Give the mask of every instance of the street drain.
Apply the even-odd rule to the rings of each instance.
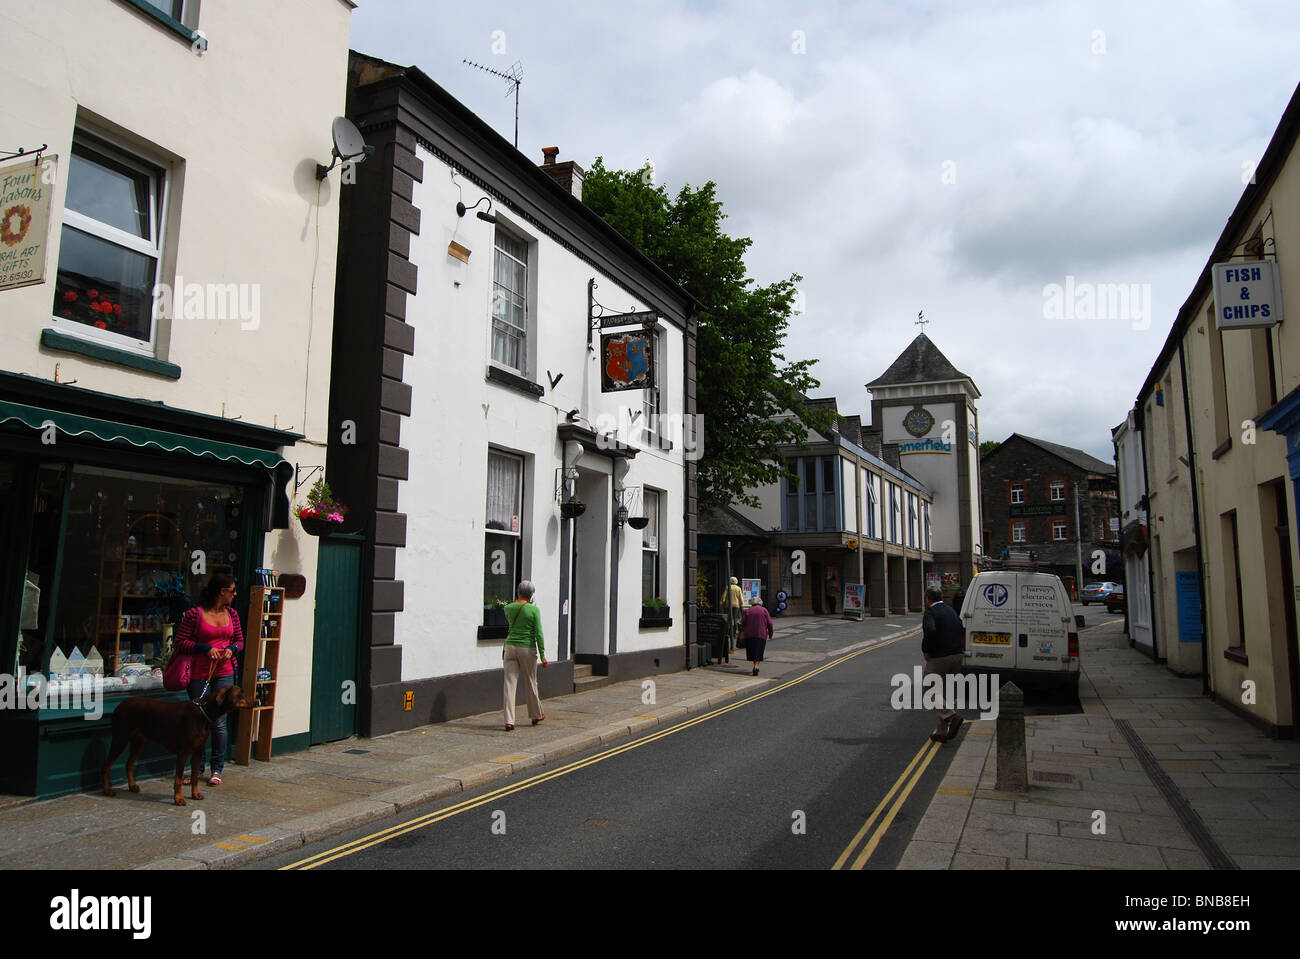
[[[1075,781],[1075,777],[1072,774],[1066,773],[1042,771],[1036,770],[1033,774],[1033,778],[1042,782],[1071,783]]]
[[[590,818],[585,820],[584,825],[593,826],[606,826],[612,824],[613,820],[612,819],[598,818]]]
[[[363,749],[359,749],[355,748],[342,751],[345,754],[359,755],[362,754],[368,754],[371,750]]]

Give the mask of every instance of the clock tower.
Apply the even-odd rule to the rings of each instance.
[[[882,444],[897,444],[902,469],[934,490],[934,501],[931,509],[933,564],[932,571],[939,572],[946,596],[966,587],[976,570],[977,556],[982,555],[978,451],[978,424],[976,402],[981,394],[971,378],[955,368],[924,333],[919,334],[881,376],[865,385],[871,393],[871,431],[879,434]]]

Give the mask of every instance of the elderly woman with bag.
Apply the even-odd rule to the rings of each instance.
[[[183,615],[175,636],[174,649],[180,655],[190,654],[194,660],[192,676],[187,691],[192,700],[199,700],[207,691],[235,685],[235,657],[243,655],[244,639],[238,614],[231,605],[237,594],[234,578],[224,573],[215,573],[201,592],[199,605],[192,608]],[[220,785],[227,748],[226,716],[222,714],[213,724],[211,735],[211,774],[207,780],[211,785]]]
[[[756,595],[750,601],[751,605],[744,613],[741,625],[744,638],[743,646],[746,651],[746,658],[753,664],[753,676],[759,675],[758,663],[763,661],[766,641],[772,638],[774,626],[770,613],[762,604],[761,596]]]

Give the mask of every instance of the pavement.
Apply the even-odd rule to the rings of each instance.
[[[1120,622],[1081,631],[1081,714],[1026,716],[1027,791],[1006,793],[997,789],[996,719],[970,721],[945,748],[958,750],[900,861],[899,869],[1118,869],[1123,870],[1300,869],[1300,743],[1272,739],[1201,692],[1201,678],[1181,678],[1130,647]]]
[[[1183,679],[1131,649],[1118,621],[1082,631],[1081,713],[1025,717],[1029,788],[1016,794],[996,790],[995,720],[968,722],[956,740],[940,748],[957,752],[901,859],[900,869],[1115,869],[1300,868],[1300,744],[1274,740],[1201,694],[1200,678]],[[0,795],[0,869],[234,869],[459,793],[715,708],[823,659],[919,632],[920,613],[854,622],[834,617],[779,617],[759,678],[741,661],[655,677],[652,703],[640,679],[544,701],[546,722],[505,732],[500,710],[373,738],[354,737],[244,766],[228,765],[220,787],[203,786],[205,801],[173,806],[170,777],[142,781],[140,794],[126,792],[120,761],[114,775],[117,797],[84,792],[45,800]]]
[[[528,774],[542,765],[681,720],[770,685],[805,666],[851,650],[919,632],[921,615],[914,614],[856,621],[830,616],[780,616],[759,677],[741,660],[654,677],[653,698],[640,678],[543,701],[547,719],[537,727],[525,723],[506,733],[501,710],[372,738],[353,737],[243,766],[227,764],[221,786],[200,786],[206,798],[181,807],[172,804],[170,777],[140,780],[141,793],[127,792],[121,760],[114,767],[115,798],[91,791],[44,800],[0,795],[0,869],[229,869],[243,866],[508,777]]]

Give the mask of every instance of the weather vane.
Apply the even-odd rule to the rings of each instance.
[[[923,311],[918,311],[918,319],[914,325],[920,325],[922,328],[922,333],[924,333],[924,325],[931,321],[923,319]]]

